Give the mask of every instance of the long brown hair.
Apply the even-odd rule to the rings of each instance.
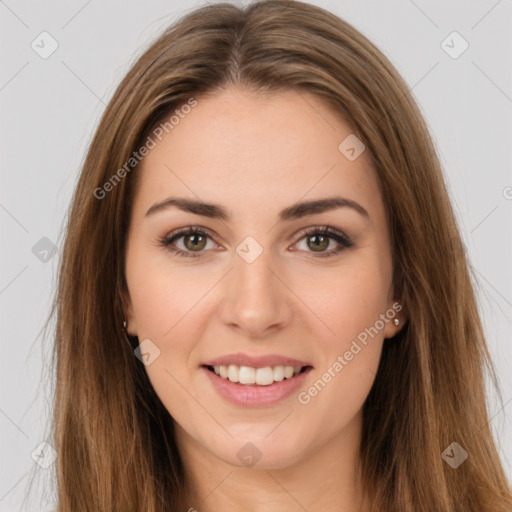
[[[116,90],[98,126],[82,168],[67,221],[57,292],[51,315],[57,315],[51,372],[56,385],[51,441],[59,456],[55,464],[59,512],[90,512],[186,510],[184,469],[175,442],[172,418],[155,393],[143,367],[122,330],[124,314],[123,296],[126,292],[124,260],[130,210],[138,175],[133,153],[143,146],[159,122],[178,108],[235,84],[260,94],[292,89],[318,95],[350,125],[369,150],[380,185],[390,228],[394,263],[394,287],[407,312],[408,322],[396,337],[385,342],[378,372],[364,407],[360,471],[374,511],[424,512],[510,512],[512,496],[490,428],[485,385],[486,369],[498,387],[479,316],[471,273],[442,174],[440,163],[424,120],[406,84],[386,57],[354,27],[325,10],[299,1],[267,0],[241,8],[225,3],[197,8],[168,29],[140,56]],[[451,466],[442,454],[453,450],[456,442],[469,456],[457,469]]]

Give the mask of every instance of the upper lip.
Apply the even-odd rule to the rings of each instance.
[[[294,358],[273,354],[257,356],[252,356],[241,353],[235,353],[222,356],[203,363],[204,366],[228,366],[231,364],[256,368],[271,366],[280,366],[278,365],[298,367],[311,366],[309,363]]]

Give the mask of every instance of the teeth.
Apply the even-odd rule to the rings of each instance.
[[[272,367],[269,366],[260,368],[256,368],[244,366],[232,365],[227,366],[223,365],[218,365],[214,366],[214,372],[221,377],[235,383],[246,384],[270,385],[274,382],[278,382],[292,377],[300,373],[302,366],[297,367],[280,365]]]
[[[240,381],[239,380],[239,369],[233,365],[228,366],[228,374],[227,376],[230,381],[235,383]]]
[[[274,373],[272,367],[264,367],[262,368],[258,368],[255,372],[255,383],[259,385],[268,385],[274,381]]]
[[[240,384],[254,384],[256,381],[256,371],[254,368],[242,366],[239,370],[238,375],[238,382],[240,382]]]
[[[276,381],[282,381],[284,378],[284,366],[277,366],[273,368],[273,380]]]

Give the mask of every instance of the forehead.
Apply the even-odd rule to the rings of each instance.
[[[351,198],[362,204],[369,210],[379,207],[380,194],[368,151],[364,151],[354,160],[349,160],[338,146],[353,134],[351,127],[325,103],[314,95],[291,90],[264,96],[255,95],[243,89],[234,88],[205,97],[198,97],[196,106],[175,118],[178,122],[160,136],[161,141],[154,137],[156,145],[144,158],[137,172],[141,172],[134,208],[136,214],[143,215],[152,204],[170,195],[177,195],[224,204],[231,211],[241,216],[259,211],[260,206],[276,211],[300,200],[339,195]]]

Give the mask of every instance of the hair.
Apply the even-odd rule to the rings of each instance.
[[[409,317],[401,332],[384,343],[376,379],[363,407],[363,427],[359,470],[374,511],[506,512],[512,508],[512,494],[493,439],[486,399],[486,369],[497,389],[498,383],[481,324],[470,269],[432,138],[408,87],[388,59],[368,39],[348,23],[324,9],[298,1],[266,0],[242,8],[226,3],[204,6],[186,14],[164,32],[140,55],[117,88],[101,118],[85,158],[70,207],[55,297],[49,317],[56,316],[51,368],[55,384],[50,440],[59,455],[54,465],[59,512],[110,512],[114,510],[155,512],[186,507],[184,467],[175,442],[173,419],[154,391],[143,366],[133,353],[136,344],[123,332],[126,286],[124,261],[130,213],[138,179],[137,164],[128,173],[115,174],[145,142],[158,124],[181,106],[235,86],[259,95],[290,91],[315,94],[345,121],[366,147],[379,183],[390,229],[395,294]],[[443,460],[442,453],[455,441],[470,455],[456,470]],[[112,184],[102,199],[95,192],[108,182]]]

